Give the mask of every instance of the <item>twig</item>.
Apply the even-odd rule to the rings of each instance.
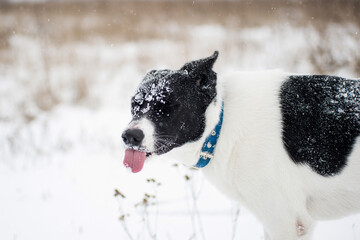
[[[235,240],[237,228],[237,225],[240,213],[240,206],[236,204],[235,213],[234,217],[233,218],[233,225],[232,236],[232,240]]]
[[[119,218],[120,221],[125,232],[130,240],[134,240],[134,239],[130,232],[126,223],[126,219],[129,215],[130,214],[125,214],[125,211],[123,211],[122,206],[122,200],[126,198],[119,190],[115,189],[115,191],[114,195],[118,201],[119,211],[122,215]]]

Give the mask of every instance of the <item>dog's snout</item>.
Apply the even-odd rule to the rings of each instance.
[[[125,144],[133,146],[140,146],[144,138],[144,134],[142,130],[138,129],[129,129],[125,131],[124,131],[122,135],[123,140]]]

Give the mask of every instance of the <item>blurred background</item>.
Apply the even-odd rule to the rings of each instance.
[[[0,1],[0,239],[7,239],[246,239],[263,240],[261,224],[245,209],[229,200],[211,186],[202,176],[200,171],[190,170],[165,157],[153,160],[146,165],[143,172],[135,175],[126,172],[122,165],[124,151],[121,141],[121,131],[130,120],[130,98],[139,82],[148,70],[161,68],[176,69],[181,67],[185,62],[209,56],[217,49],[220,53],[215,69],[219,77],[227,72],[237,70],[252,71],[279,68],[291,73],[312,74],[331,74],[355,78],[360,78],[360,0],[305,0],[179,1],[40,1],[15,1]],[[360,240],[360,214],[339,220],[320,223],[315,233],[315,239],[341,239]]]

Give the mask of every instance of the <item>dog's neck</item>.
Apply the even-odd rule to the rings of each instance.
[[[208,165],[208,164],[214,156],[214,152],[216,147],[216,145],[220,135],[223,121],[224,109],[224,102],[222,99],[222,105],[218,123],[216,125],[209,135],[208,135],[203,144],[199,158],[198,162],[192,167],[199,168],[203,168]]]
[[[223,94],[221,86],[218,83],[217,90],[217,95],[216,97],[209,106],[205,113],[206,117],[205,129],[202,136],[197,140],[193,142],[187,143],[179,148],[174,148],[170,153],[171,157],[182,163],[187,166],[192,167],[197,164],[202,151],[203,145],[209,135],[215,127],[219,122],[223,104]]]

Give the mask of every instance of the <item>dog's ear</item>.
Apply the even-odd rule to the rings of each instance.
[[[180,70],[185,71],[187,71],[190,77],[190,78],[195,80],[197,86],[201,87],[205,87],[211,85],[215,85],[216,83],[216,74],[212,69],[214,64],[217,59],[218,55],[218,51],[215,51],[213,55],[209,57],[202,59],[190,62],[185,64]]]
[[[215,51],[213,55],[209,57],[202,59],[193,61],[185,64],[180,70],[185,70],[190,74],[195,72],[196,71],[201,72],[208,71],[212,70],[214,64],[218,56],[218,51]]]

